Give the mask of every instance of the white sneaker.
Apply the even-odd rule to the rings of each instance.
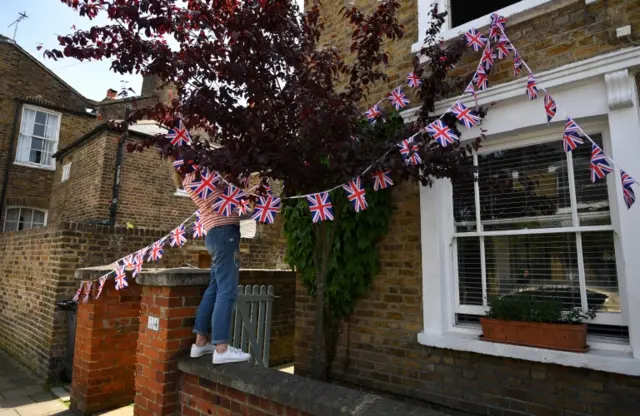
[[[190,355],[191,358],[196,358],[209,354],[213,354],[215,350],[215,346],[210,343],[208,343],[203,346],[197,346],[196,344],[192,344]]]
[[[240,350],[236,348],[229,346],[224,353],[218,353],[216,350],[213,355],[213,364],[222,364],[238,362],[245,362],[251,359],[251,355]]]

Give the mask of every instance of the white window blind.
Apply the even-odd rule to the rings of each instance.
[[[47,215],[45,211],[37,209],[22,207],[8,207],[5,213],[5,217],[3,229],[4,232],[9,232],[45,226],[46,224],[46,217]]]
[[[31,107],[25,106],[23,109],[16,161],[32,165],[46,167],[53,167],[53,162],[52,156],[57,149],[59,130],[60,115],[44,111]]]
[[[483,315],[490,296],[515,296],[526,294],[557,299],[567,308],[578,307],[584,310],[593,308],[599,313],[594,322],[620,325],[622,321],[616,265],[613,228],[611,222],[607,181],[591,184],[589,169],[591,146],[582,145],[571,154],[565,154],[558,140],[552,142],[498,150],[482,149],[474,157],[474,165],[466,177],[456,182],[453,186],[455,231],[454,248],[454,270],[456,278],[456,312],[462,314]],[[590,136],[602,147],[602,135]]]
[[[70,163],[63,165],[61,177],[61,182],[64,182],[69,180],[70,176],[71,163]]]

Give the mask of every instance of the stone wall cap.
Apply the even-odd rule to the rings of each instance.
[[[145,286],[165,286],[169,287],[180,286],[203,286],[209,283],[211,275],[210,269],[203,269],[191,267],[178,267],[180,268],[156,269],[151,269],[143,270],[137,278],[138,284]]]
[[[98,278],[112,271],[113,271],[113,266],[109,265],[104,265],[102,266],[97,266],[84,268],[76,269],[74,275],[75,279],[82,280],[93,280]]]
[[[440,412],[388,399],[375,395],[301,377],[247,363],[212,365],[210,355],[195,360],[186,356],[178,360],[178,366],[180,371],[265,399],[314,415],[321,416],[355,415],[360,416],[432,416],[441,415]]]

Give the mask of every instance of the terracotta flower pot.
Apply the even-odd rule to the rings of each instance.
[[[587,352],[589,347],[586,344],[587,328],[587,324],[555,324],[509,321],[486,318],[480,318],[481,325],[483,332],[482,339],[486,341],[535,347],[574,352]]]

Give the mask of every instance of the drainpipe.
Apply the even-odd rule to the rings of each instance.
[[[116,158],[114,180],[112,192],[112,197],[109,218],[109,225],[114,226],[116,222],[120,185],[122,166],[126,141],[128,136],[128,127],[129,129],[128,121],[130,114],[130,109],[128,106],[125,111],[124,121],[125,119],[124,130],[118,142]]]
[[[11,162],[13,157],[16,134],[17,125],[19,117],[19,112],[21,108],[20,101],[16,99],[16,106],[13,123],[10,135],[10,142],[6,162],[4,169],[4,175],[2,187],[0,191],[0,217],[4,211],[4,207],[7,187],[8,187],[9,173]]]

